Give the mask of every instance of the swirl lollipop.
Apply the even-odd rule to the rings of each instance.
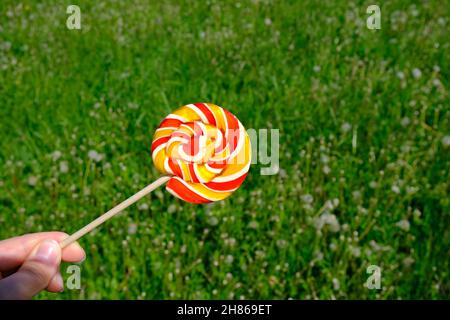
[[[161,123],[155,133],[152,144],[152,159],[157,169],[164,175],[132,196],[62,241],[61,247],[67,246],[151,192],[158,187],[167,182],[166,190],[175,196],[185,201],[199,204],[222,200],[228,197],[242,184],[249,170],[251,159],[251,147],[249,137],[245,129],[238,119],[228,111],[216,105],[209,103],[197,103],[183,106],[167,116]]]
[[[250,140],[244,128],[237,118],[228,111],[214,104],[198,103],[184,106],[173,112],[164,119],[156,131],[152,145],[152,157],[157,169],[163,173],[172,177],[165,188],[175,196],[183,200],[194,203],[206,203],[224,199],[239,187],[246,177],[250,164]]]

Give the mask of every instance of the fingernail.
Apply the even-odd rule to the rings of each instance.
[[[84,255],[83,259],[78,262],[79,263],[81,263],[85,261],[86,259],[86,254],[84,250],[78,242],[75,242],[74,244],[77,248],[77,250],[81,251],[85,254]]]
[[[33,256],[34,258],[43,262],[46,262],[51,264],[57,262],[60,248],[58,243],[56,241],[52,240],[44,240],[38,247]]]
[[[63,292],[64,290],[64,282],[61,274],[59,273],[58,272],[57,279],[58,285],[62,288],[58,291],[60,292]]]

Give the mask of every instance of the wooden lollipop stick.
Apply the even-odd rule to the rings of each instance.
[[[119,213],[137,201],[168,181],[171,177],[167,176],[163,176],[158,179],[141,190],[121,203],[99,217],[62,241],[60,243],[61,249],[72,243],[91,231],[98,226]]]

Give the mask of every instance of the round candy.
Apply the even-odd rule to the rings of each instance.
[[[155,133],[152,144],[152,157],[157,169],[164,174],[172,176],[166,186],[168,192],[181,199],[192,203],[206,203],[225,199],[242,184],[249,170],[251,159],[251,146],[249,137],[244,127],[233,114],[219,106],[209,103],[196,103],[183,106],[167,116],[161,123]]]

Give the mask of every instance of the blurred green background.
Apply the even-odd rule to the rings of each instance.
[[[449,98],[449,1],[381,1],[381,30],[368,30],[366,8],[374,1],[180,1],[76,1],[81,9],[81,30],[66,29],[68,1],[0,1],[0,238],[48,230],[73,232],[158,177],[149,152],[154,129],[170,111],[190,102],[213,102],[235,113],[247,129],[280,129],[280,172],[273,176],[260,175],[261,164],[253,165],[245,184],[227,200],[209,205],[185,204],[161,189],[79,241],[88,254],[81,266],[81,289],[57,294],[41,293],[37,298],[64,299],[177,299],[182,298],[265,299],[395,299],[450,298],[449,277],[449,155],[450,151]],[[374,264],[382,269],[380,291],[365,288],[367,266]]]

